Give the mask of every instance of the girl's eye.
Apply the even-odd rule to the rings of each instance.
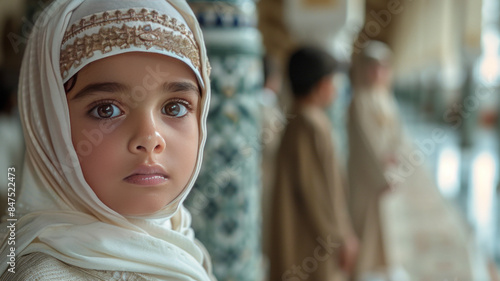
[[[162,109],[162,113],[172,117],[182,117],[186,115],[188,113],[188,109],[186,105],[180,102],[170,102],[165,105]]]
[[[105,104],[99,105],[93,108],[90,112],[90,114],[94,117],[102,119],[111,118],[113,118],[121,115],[123,113],[122,112],[116,105],[108,103],[109,104]]]

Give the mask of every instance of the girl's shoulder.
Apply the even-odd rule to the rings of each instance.
[[[0,276],[0,281],[20,281],[31,280],[50,281],[54,280],[77,281],[96,281],[100,280],[133,281],[148,281],[153,280],[139,274],[128,272],[122,272],[104,271],[81,268],[67,264],[47,254],[39,252],[35,252],[21,257],[18,259],[16,264],[15,273],[7,271]]]
[[[42,280],[66,280],[70,281],[85,280],[106,280],[100,278],[97,276],[93,276],[82,269],[65,263],[49,255],[39,252],[35,252],[21,257],[16,261],[15,274],[6,270],[0,278],[1,281]]]

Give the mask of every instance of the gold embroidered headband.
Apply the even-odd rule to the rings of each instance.
[[[130,9],[126,11],[120,10],[95,14],[83,18],[78,22],[72,25],[67,29],[63,38],[60,57],[60,69],[62,78],[65,82],[85,65],[92,61],[116,54],[123,53],[125,49],[129,51],[146,51],[167,54],[183,61],[189,65],[200,79],[201,65],[201,59],[198,46],[191,31],[184,24],[179,22],[176,18],[172,18],[167,15],[160,15],[156,10],[142,9]]]

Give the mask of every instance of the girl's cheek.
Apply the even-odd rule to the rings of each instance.
[[[73,128],[72,131],[72,138],[74,147],[79,157],[82,158],[88,157],[96,151],[100,151],[105,146],[109,139],[114,133],[117,127],[116,124],[102,122],[100,121],[98,122],[83,122],[83,124],[76,124],[72,123]]]

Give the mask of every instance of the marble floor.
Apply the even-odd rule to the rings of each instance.
[[[455,129],[448,125],[435,122],[424,114],[419,112],[410,105],[399,102],[400,109],[405,127],[415,143],[425,152],[427,163],[443,196],[454,202],[465,218],[475,235],[478,247],[484,254],[494,260],[500,267],[500,194],[499,185],[500,157],[499,153],[500,135],[498,131],[493,128],[476,127],[471,139],[471,145],[465,148],[461,146],[461,133],[460,128]],[[445,137],[439,142],[429,142],[429,137],[434,130],[443,130]]]

